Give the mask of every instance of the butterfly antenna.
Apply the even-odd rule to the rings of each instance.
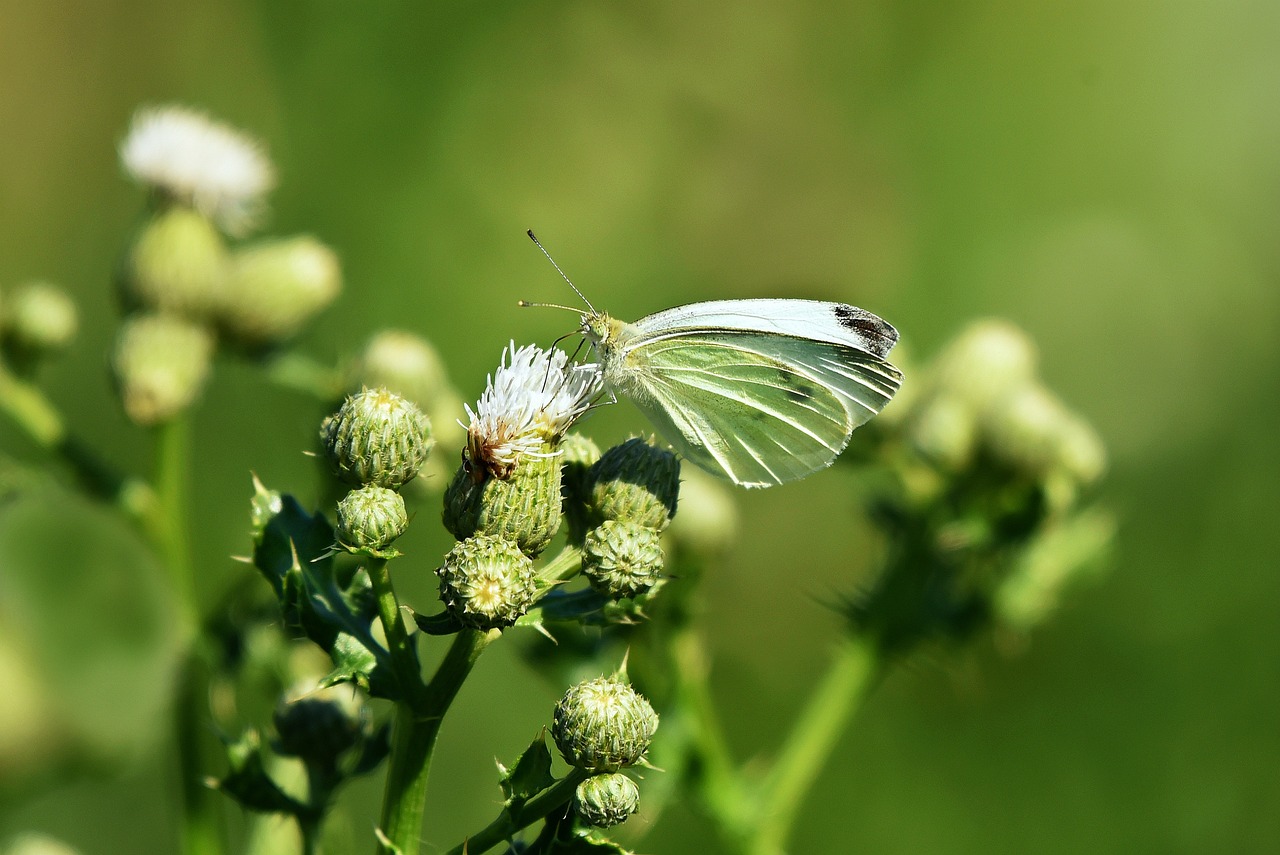
[[[597,312],[591,303],[569,278],[559,266],[554,259],[540,242],[532,229],[528,229],[527,233],[529,237],[542,252],[571,288],[588,307],[593,314]]]

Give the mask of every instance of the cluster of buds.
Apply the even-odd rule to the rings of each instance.
[[[440,579],[440,595],[448,610],[466,625],[487,628],[509,626],[532,606],[536,595],[536,578],[532,562],[550,543],[561,523],[561,445],[570,427],[586,411],[601,389],[598,366],[571,364],[562,351],[510,345],[475,408],[466,407],[469,422],[462,462],[445,492],[443,520],[447,529],[460,541],[437,572]]]
[[[636,597],[650,590],[659,580],[665,561],[659,537],[675,515],[680,485],[680,465],[674,454],[643,438],[633,438],[606,451],[587,466],[585,456],[575,462],[572,478],[567,470],[564,483],[566,515],[578,530],[569,532],[571,537],[580,541],[583,553],[582,572],[594,590],[612,599]]]
[[[348,398],[337,412],[324,420],[320,433],[324,452],[335,473],[354,488],[338,503],[336,532],[339,546],[352,552],[384,557],[394,554],[389,550],[391,543],[403,534],[408,524],[407,511],[399,490],[415,478],[422,469],[433,445],[430,420],[415,404],[383,388],[365,390]]]
[[[587,825],[609,827],[623,822],[638,809],[639,793],[635,783],[619,770],[643,763],[658,725],[658,717],[649,702],[631,687],[621,675],[585,681],[570,688],[556,706],[553,719],[552,736],[564,760],[571,765],[591,773],[576,789],[572,802],[576,814]]]
[[[1038,378],[1035,346],[1021,330],[1005,321],[978,321],[962,332],[877,419],[868,435],[883,438],[885,455],[897,476],[896,486],[880,499],[877,518],[894,543],[906,544],[870,593],[852,608],[855,622],[878,633],[887,645],[909,644],[928,634],[963,636],[991,621],[1023,632],[1047,617],[1065,589],[1093,568],[1112,534],[1109,517],[1080,507],[1081,500],[1105,470],[1105,451],[1094,429],[1070,409]],[[907,596],[907,590],[929,592],[926,598]]]
[[[314,315],[333,301],[342,286],[339,264],[333,251],[310,236],[274,238],[232,247],[227,240],[244,236],[258,222],[266,194],[275,183],[274,169],[257,142],[194,111],[172,106],[139,111],[119,151],[126,173],[150,191],[151,211],[125,256],[120,275],[121,293],[129,315],[117,339],[113,365],[124,407],[130,418],[141,425],[165,422],[191,405],[201,392],[218,337],[254,351],[274,347],[294,336]]]

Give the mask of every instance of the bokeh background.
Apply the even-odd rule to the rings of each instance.
[[[1280,542],[1277,511],[1280,358],[1280,6],[1269,0],[1082,2],[866,0],[420,3],[250,0],[6,0],[0,7],[0,291],[35,276],[67,286],[82,307],[86,325],[71,351],[44,374],[53,399],[104,454],[139,472],[149,466],[148,438],[123,420],[107,380],[106,361],[117,317],[110,275],[144,202],[119,171],[115,150],[137,105],[180,101],[259,134],[280,169],[270,225],[274,233],[312,232],[341,252],[347,290],[300,345],[328,362],[353,352],[375,328],[406,327],[437,342],[463,395],[474,400],[507,340],[548,342],[574,325],[566,313],[517,309],[517,298],[571,301],[566,287],[522,234],[532,226],[591,300],[625,319],[697,299],[775,295],[841,299],[869,308],[896,323],[913,355],[926,356],[975,316],[1009,317],[1038,340],[1046,380],[1100,429],[1112,456],[1104,500],[1121,522],[1109,579],[1077,596],[1015,656],[988,647],[963,660],[918,660],[884,684],[840,745],[800,820],[793,852],[1268,852],[1280,838]],[[91,854],[170,851],[173,792],[164,738],[165,594],[139,545],[116,536],[93,505],[72,503],[6,521],[0,564],[0,839],[27,828],[53,833]],[[730,738],[743,755],[770,748],[828,654],[838,623],[825,606],[865,549],[846,472],[838,469],[786,488],[738,496],[746,524],[732,566],[706,581],[713,692],[732,711]],[[241,569],[225,557],[246,550],[250,469],[271,485],[314,497],[316,474],[304,456],[321,413],[315,402],[272,386],[244,364],[222,362],[196,418],[198,543],[202,594],[212,599]],[[508,644],[485,658],[445,728],[427,817],[430,842],[449,846],[491,817],[499,798],[490,759],[513,757],[549,715],[559,689],[530,676]],[[695,813],[675,808],[641,846],[652,853],[714,852],[707,827]],[[417,604],[430,609],[429,570],[447,540],[422,513],[409,559],[423,569]],[[374,780],[349,792],[352,838],[365,842],[381,791]],[[45,709],[101,755],[72,757],[30,714]],[[643,426],[625,404],[590,425],[606,441]],[[7,424],[0,427],[5,456],[38,464],[40,455]],[[50,569],[34,581],[3,570],[34,554]]]

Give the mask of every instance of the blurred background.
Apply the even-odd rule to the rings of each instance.
[[[1005,316],[1040,343],[1043,376],[1106,439],[1112,462],[1103,498],[1121,522],[1109,579],[1077,596],[1016,655],[985,647],[966,660],[915,661],[881,686],[838,748],[799,821],[793,852],[1268,852],[1280,837],[1280,574],[1278,568],[1280,253],[1280,6],[1267,0],[1047,4],[1015,0],[693,3],[505,2],[482,4],[108,0],[76,3],[6,0],[0,27],[0,292],[33,277],[69,288],[84,313],[83,333],[43,377],[54,401],[105,456],[145,473],[149,441],[121,415],[105,369],[118,314],[110,277],[144,204],[120,171],[115,150],[137,106],[179,101],[260,136],[279,169],[270,230],[313,233],[341,253],[346,292],[299,345],[328,363],[351,354],[380,327],[410,328],[437,343],[464,398],[474,400],[508,340],[547,344],[576,325],[567,313],[516,308],[518,298],[572,302],[572,294],[523,234],[531,226],[593,303],[629,320],[682,302],[729,297],[799,296],[855,302],[896,324],[911,355],[925,358],[973,317]],[[175,832],[163,710],[172,626],[147,552],[106,524],[102,508],[74,503],[5,521],[0,544],[0,841],[23,829],[53,833],[87,853],[168,852]],[[865,545],[847,472],[838,467],[794,486],[736,496],[746,524],[732,566],[705,581],[713,692],[731,710],[730,739],[743,756],[770,748],[828,656],[839,622],[823,603],[848,590]],[[226,557],[247,551],[249,472],[314,502],[317,476],[306,457],[323,409],[230,359],[220,364],[196,417],[196,513],[201,594],[210,602],[246,569]],[[429,842],[447,847],[491,818],[499,799],[491,758],[512,759],[544,722],[562,689],[530,676],[509,644],[484,659],[444,731],[427,817]],[[710,831],[696,814],[675,808],[640,846],[654,853],[713,852]],[[426,510],[402,547],[422,573],[408,600],[431,611],[430,569],[449,541]],[[363,846],[381,794],[376,779],[349,791],[352,834]],[[603,444],[644,426],[626,403],[587,426]],[[5,457],[39,464],[39,454],[6,422],[0,429]],[[22,559],[48,568],[34,579],[4,572]]]

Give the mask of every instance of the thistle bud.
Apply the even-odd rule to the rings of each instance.
[[[331,249],[309,235],[263,241],[235,252],[228,270],[223,297],[218,304],[218,318],[221,325],[231,336],[249,345],[271,345],[294,337],[310,319],[333,301],[341,289],[341,273],[338,258]]]
[[[7,297],[3,322],[6,347],[22,358],[34,358],[64,348],[75,336],[78,325],[77,311],[74,302],[60,287],[44,282],[31,282],[18,287]]]
[[[139,424],[150,425],[166,421],[187,408],[199,395],[207,375],[214,348],[213,336],[203,326],[171,316],[147,314],[128,318],[119,330],[113,360],[113,367],[124,408],[130,419]]]
[[[383,389],[373,389],[349,396],[337,413],[325,419],[321,429],[322,444],[335,472],[344,480],[357,485],[372,484],[396,490],[419,474],[433,444],[429,420],[416,405]]]
[[[628,776],[618,772],[611,772],[592,776],[581,782],[576,788],[573,800],[573,808],[580,819],[588,825],[603,828],[611,827],[622,823],[638,810],[639,802],[639,788]]]
[[[440,597],[446,608],[466,625],[483,630],[510,626],[532,606],[537,593],[535,572],[531,561],[516,545],[501,537],[478,535],[459,542],[445,557],[444,563],[436,572],[440,580]]]
[[[1037,383],[1028,383],[1014,390],[988,411],[985,425],[989,446],[996,457],[1014,468],[1038,477],[1050,471],[1056,465],[1064,426],[1071,419],[1067,409],[1053,393]]]
[[[1035,376],[1037,357],[1035,346],[1022,330],[1007,321],[989,319],[973,323],[946,347],[935,363],[934,385],[937,392],[954,395],[979,414],[1013,390],[1030,382]]]
[[[633,597],[648,590],[657,582],[664,565],[664,559],[658,532],[650,528],[619,520],[607,520],[586,534],[583,548],[582,571],[589,581],[593,589],[613,599]]]
[[[588,527],[587,499],[590,493],[588,475],[590,468],[601,456],[599,448],[590,438],[576,432],[566,435],[560,445],[561,463],[561,488],[563,511],[567,522],[570,542],[581,543]]]
[[[366,710],[361,698],[351,685],[340,685],[321,689],[310,686],[291,692],[281,699],[274,713],[273,720],[279,736],[278,749],[282,755],[299,757],[309,762],[329,764],[358,743],[364,728]]]
[[[336,532],[340,544],[350,551],[378,554],[404,533],[409,522],[404,501],[400,494],[392,490],[371,483],[350,492],[338,503]]]
[[[545,443],[537,454],[524,454],[507,478],[488,477],[478,481],[467,466],[460,467],[445,493],[443,519],[446,528],[460,540],[479,534],[503,537],[515,543],[526,555],[536,556],[544,550],[559,529],[561,515],[560,460]]]
[[[634,438],[607,450],[589,471],[590,499],[588,504],[593,521],[624,520],[662,532],[676,513],[679,485],[680,464],[674,454],[640,438]]]
[[[221,300],[221,293],[227,270],[227,251],[221,235],[210,220],[197,211],[183,205],[171,205],[156,215],[141,230],[126,260],[123,283],[127,302],[150,310],[178,313],[194,319],[207,319]]]
[[[568,690],[555,708],[552,730],[553,739],[565,760],[571,765],[592,771],[609,772],[634,764],[642,759],[658,726],[658,718],[648,701],[625,682],[615,677],[602,677],[575,685]]]

